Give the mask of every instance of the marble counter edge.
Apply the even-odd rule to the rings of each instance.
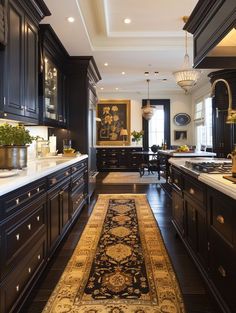
[[[103,148],[101,149],[108,148],[106,149],[113,148],[111,149],[116,148],[143,148],[143,146],[141,145],[135,145],[131,146],[133,145],[128,146],[126,145],[127,146],[123,145],[119,145],[115,146],[109,145],[111,146],[95,146],[96,150],[98,148]]]
[[[35,162],[33,161],[29,161],[28,163],[28,167],[22,171],[19,175],[10,177],[8,178],[1,178],[0,181],[0,196],[2,196],[6,194],[24,186],[28,184],[38,180],[66,167],[83,160],[88,158],[88,154],[85,154],[78,157],[69,158],[63,157],[64,161],[60,163],[53,166],[50,165],[48,168],[45,168],[40,171],[35,172],[35,171],[30,172],[30,164]],[[44,159],[40,160],[41,159],[38,159],[34,161],[39,163],[42,162],[48,161]],[[29,171],[29,173],[26,172]]]

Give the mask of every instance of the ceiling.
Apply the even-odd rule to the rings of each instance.
[[[182,17],[191,13],[198,0],[80,0],[44,0],[52,14],[44,19],[41,23],[50,23],[70,55],[93,55],[102,78],[98,85],[98,92],[126,92],[147,93],[147,87],[146,78],[150,79],[150,95],[155,91],[185,92],[175,83],[172,72],[182,68],[185,50],[184,43],[185,34],[182,29],[184,25]],[[192,60],[192,39],[189,33],[188,38],[188,52]],[[68,23],[67,18],[72,15],[75,19],[74,23]],[[131,18],[131,24],[124,24],[125,18]],[[201,78],[202,82],[206,79],[203,71]],[[149,76],[144,76],[145,71],[150,72]],[[108,66],[103,65],[107,62]]]

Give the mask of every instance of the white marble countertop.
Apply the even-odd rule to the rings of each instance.
[[[192,175],[200,181],[213,188],[229,196],[234,199],[236,199],[236,184],[224,178],[222,174],[216,174],[198,173],[193,171],[189,169],[184,169],[183,166],[188,159],[186,158],[171,158],[170,157],[169,162],[170,163],[181,169],[185,171],[191,175],[192,171]],[[199,160],[203,161],[204,159],[205,158],[199,158]],[[205,160],[209,160],[210,159],[205,159]],[[196,160],[198,159],[197,157]]]
[[[39,159],[28,161],[27,168],[17,171],[17,175],[9,177],[0,177],[0,196],[1,196],[7,193],[23,186],[53,173],[59,170],[71,165],[84,159],[88,158],[88,155],[82,155],[75,157],[58,157],[60,156]]]
[[[164,155],[176,157],[211,157],[216,156],[216,153],[212,152],[197,151],[191,152],[176,152],[176,150],[159,150],[159,153]]]

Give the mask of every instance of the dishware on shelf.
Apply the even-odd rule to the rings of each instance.
[[[0,172],[0,178],[5,178],[14,176],[19,174],[20,171],[17,169],[13,170],[1,169]]]

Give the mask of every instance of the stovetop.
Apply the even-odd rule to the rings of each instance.
[[[224,174],[231,173],[232,163],[232,161],[227,159],[211,159],[202,161],[198,160],[189,160],[185,162],[185,167],[196,172],[200,173],[219,174]]]

